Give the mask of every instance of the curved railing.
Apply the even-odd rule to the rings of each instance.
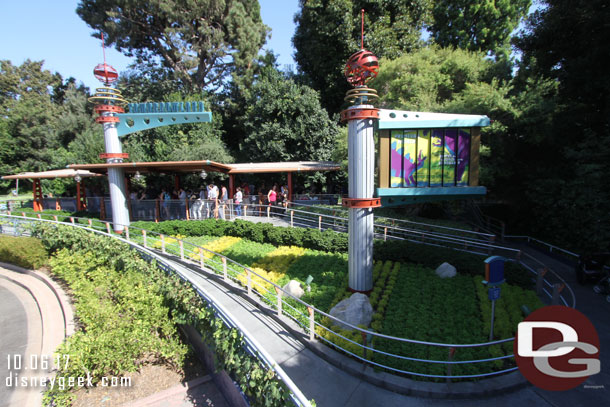
[[[238,329],[243,335],[246,351],[256,358],[268,369],[274,371],[277,376],[286,386],[290,392],[292,400],[296,406],[311,407],[311,403],[303,394],[281,367],[239,320],[233,317],[230,311],[225,307],[210,294],[203,291],[193,284],[196,291],[201,298],[212,307],[217,317],[221,318],[227,327]],[[104,228],[102,222],[86,218],[78,218],[70,217],[70,222],[60,222],[55,215],[53,220],[31,218],[0,214],[0,219],[10,219],[10,223],[14,233],[8,234],[21,235],[28,230],[22,226],[24,222],[45,222],[60,225],[71,226],[114,238],[128,244],[141,253],[156,260],[158,265],[166,271],[171,271],[186,281],[192,282],[163,257],[159,255],[149,248],[140,246],[130,238],[128,230],[124,237],[110,231],[109,224]],[[1,233],[6,233],[4,222],[0,222]]]
[[[457,348],[482,348],[512,342],[515,338],[506,338],[501,340],[471,344],[457,344],[428,342],[390,336],[349,324],[285,292],[283,288],[246,266],[238,263],[222,255],[184,240],[133,227],[124,229],[123,239],[133,245],[140,245],[147,250],[156,249],[165,255],[171,254],[204,272],[210,272],[222,276],[224,280],[231,281],[245,288],[247,295],[256,294],[279,315],[289,317],[302,327],[312,341],[316,337],[343,352],[365,363],[397,373],[437,379],[472,379],[493,376],[518,370],[514,367],[477,374],[450,374],[450,367],[454,365],[493,362],[513,358],[514,354],[471,360],[452,360],[451,356],[446,360],[428,360],[382,351],[369,345],[372,338],[410,344],[429,346],[446,349],[449,355]],[[393,359],[435,364],[445,364],[448,368],[448,374],[429,374],[401,369],[374,361],[374,355],[382,355]],[[105,234],[118,237],[112,232],[110,223],[72,217],[69,224],[99,231]],[[333,325],[346,325],[360,333],[363,339],[363,344],[353,340],[332,329]],[[363,357],[326,338],[324,331],[361,349]],[[13,220],[22,222],[32,218],[9,216]],[[323,325],[320,321],[323,317],[337,324]],[[554,285],[543,276],[542,281],[549,287]],[[567,284],[572,297],[571,307],[575,305],[575,297]],[[565,305],[569,305],[563,294],[558,295]],[[55,216],[53,221],[61,224]],[[532,271],[531,267],[524,265],[528,270]],[[546,290],[547,295],[553,296]]]

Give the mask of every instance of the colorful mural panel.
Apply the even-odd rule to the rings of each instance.
[[[442,186],[443,168],[442,164],[443,154],[443,138],[443,130],[432,130],[431,138],[430,167],[430,186],[433,187],[438,186]]]
[[[391,132],[390,149],[390,187],[401,187],[406,186],[403,184],[404,174],[402,165],[403,157],[403,130],[394,130]]]
[[[457,129],[446,129],[445,132],[444,144],[443,167],[443,186],[455,186],[456,166],[456,153]]]
[[[417,187],[428,187],[430,184],[429,174],[430,175],[429,167],[430,143],[430,130],[426,129],[420,129],[418,132],[417,147],[418,151],[417,160],[417,170],[416,175]]]
[[[469,182],[470,157],[471,141],[471,129],[459,129],[458,136],[458,156],[456,180],[456,186],[468,186]]]
[[[405,130],[403,138],[403,156],[404,158],[403,163],[404,179],[403,186],[408,187],[416,187],[416,180],[415,180],[417,164],[416,156],[417,150],[417,130]]]

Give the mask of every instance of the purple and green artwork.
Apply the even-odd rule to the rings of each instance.
[[[441,129],[397,130],[391,131],[390,150],[390,187],[398,188],[405,187],[431,187],[468,186],[471,136],[471,129]]]

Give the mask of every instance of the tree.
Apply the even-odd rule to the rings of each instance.
[[[295,17],[296,29],[293,39],[293,44],[296,50],[295,59],[300,70],[305,76],[311,86],[320,92],[322,104],[331,114],[339,113],[345,93],[350,88],[343,75],[344,68],[349,56],[358,51],[361,45],[361,9],[365,9],[365,47],[379,57],[393,58],[420,47],[420,32],[428,18],[430,0],[419,0],[404,2],[389,0],[368,1],[360,0],[320,0],[308,1],[300,0],[300,9]]]
[[[170,70],[173,78],[180,82],[186,92],[197,92],[204,88],[220,86],[232,69],[249,66],[264,43],[268,28],[261,22],[259,1],[249,0],[151,0],[135,2],[128,0],[81,0],[77,8],[77,13],[89,26],[106,34],[107,43],[129,56],[136,56],[138,64],[157,61],[165,68]]]
[[[556,93],[553,98],[545,98],[545,104],[537,104],[543,107],[554,101],[555,108],[547,110],[545,131],[534,135],[541,147],[537,150],[536,165],[532,165],[525,190],[527,207],[522,208],[521,214],[531,220],[530,226],[542,236],[577,250],[606,250],[610,245],[610,232],[603,222],[610,210],[610,194],[606,175],[610,172],[610,79],[604,62],[607,58],[610,39],[610,6],[603,0],[584,1],[546,0],[528,21],[528,26],[514,42],[523,54],[517,79],[521,85],[535,82],[555,84]]]
[[[241,127],[245,138],[241,145],[240,157],[251,162],[271,161],[330,160],[335,141],[338,136],[338,127],[321,106],[317,92],[305,85],[298,84],[275,69],[268,69],[262,77],[256,82],[247,98],[246,109],[240,119]],[[322,173],[314,176],[320,181],[325,177]]]
[[[475,51],[482,51],[490,54],[507,56],[510,52],[510,38],[513,31],[527,14],[531,4],[531,0],[438,0],[433,2],[432,13],[434,22],[429,28],[436,43],[444,47],[453,47]]]

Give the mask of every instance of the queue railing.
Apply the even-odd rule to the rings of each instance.
[[[453,360],[452,356],[457,348],[485,348],[512,342],[515,338],[510,338],[480,343],[441,343],[422,341],[391,336],[349,324],[288,293],[281,287],[247,266],[240,264],[225,256],[185,240],[133,227],[126,227],[122,236],[114,235],[110,223],[71,217],[68,225],[76,226],[105,231],[107,235],[123,238],[131,244],[137,244],[148,250],[155,250],[164,255],[172,255],[203,273],[210,272],[221,276],[224,280],[233,282],[235,290],[245,290],[245,294],[249,296],[256,295],[272,310],[293,320],[302,327],[312,341],[317,338],[338,350],[374,367],[401,374],[445,380],[482,378],[506,373],[517,370],[516,366],[475,374],[451,374],[451,366],[462,364],[472,364],[494,362],[514,358],[513,354],[469,360]],[[376,340],[380,340],[441,348],[447,351],[448,356],[447,360],[431,360],[383,351],[370,344]],[[430,374],[402,369],[375,361],[378,355],[399,361],[403,360],[447,366],[447,374]],[[363,339],[362,343],[353,340],[341,334],[334,326],[347,326],[351,329],[358,331]],[[4,219],[8,218],[17,222],[44,220],[28,218],[23,213],[24,217],[1,215]],[[362,350],[362,356],[351,351],[340,345],[341,341],[351,344]],[[566,305],[575,306],[575,301],[570,305],[559,292],[557,295]],[[329,327],[320,322],[325,318],[332,322]],[[60,223],[56,217],[52,220],[56,223]],[[541,280],[545,282],[546,276],[542,275]]]

